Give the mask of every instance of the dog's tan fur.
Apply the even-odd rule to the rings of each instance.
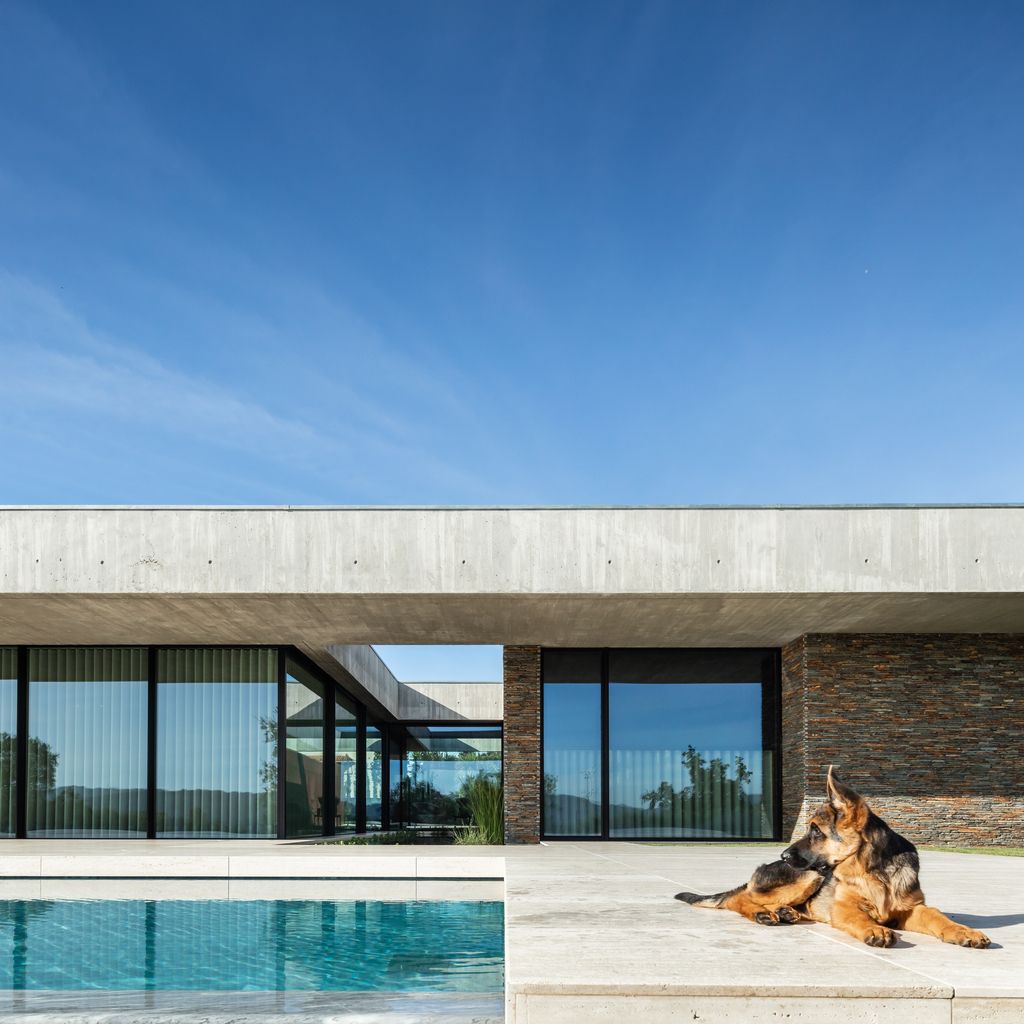
[[[683,893],[677,897],[693,905],[733,910],[760,924],[790,923],[803,919],[827,923],[873,946],[888,947],[896,943],[896,929],[926,933],[945,942],[984,949],[991,943],[984,933],[956,923],[935,908],[927,906],[918,879],[919,863],[916,848],[877,817],[858,793],[841,783],[830,766],[826,782],[828,800],[811,817],[806,835],[783,852],[783,861],[793,874],[788,874],[777,865],[761,866],[747,885],[710,898]],[[759,871],[763,877],[769,868],[775,870],[782,883],[766,892],[754,893]],[[808,893],[799,899],[802,885]],[[819,882],[813,887],[813,874]]]

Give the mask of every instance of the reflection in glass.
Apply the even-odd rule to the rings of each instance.
[[[15,795],[15,774],[17,743],[17,659],[15,648],[0,648],[0,837],[14,837],[16,828]]]
[[[601,834],[601,688],[598,682],[557,682],[544,684],[543,764],[544,768],[544,828],[547,835],[581,836]]]
[[[322,835],[324,825],[324,713],[323,684],[289,658],[286,662],[285,702],[286,706],[285,768],[285,805],[286,835],[290,837]]]
[[[336,832],[353,831],[357,828],[357,798],[358,786],[357,769],[358,747],[358,727],[355,706],[338,698],[336,702],[335,757],[335,789],[337,800],[335,827]]]
[[[27,835],[39,837],[145,837],[146,829],[147,727],[148,688],[147,653],[140,648],[32,648],[29,653],[29,734],[27,754]]]
[[[467,785],[482,775],[500,780],[502,751],[501,726],[497,725],[424,726],[408,727],[407,734],[405,795],[407,823],[410,827],[434,825],[469,825],[472,819],[466,792]]]
[[[610,836],[615,837],[653,838],[670,837],[771,837],[773,833],[771,756],[762,747],[762,683],[612,683],[609,688],[609,738]]]
[[[366,725],[366,830],[377,830],[381,829],[381,821],[383,797],[382,758],[382,734],[376,726]]]
[[[405,822],[404,797],[404,763],[401,746],[393,732],[389,744],[390,749],[389,768],[389,809],[390,823],[392,828],[404,826]]]
[[[610,838],[771,838],[775,832],[775,652],[761,649],[657,649],[551,650],[543,652],[543,758],[544,833],[551,836],[602,835],[604,810]],[[607,763],[602,763],[602,729],[607,742]],[[602,794],[602,770],[607,778],[607,792]],[[602,719],[602,698],[606,699],[607,719]]]
[[[157,743],[157,834],[161,836],[207,837],[270,837],[276,834],[277,744],[277,650],[236,647],[232,649],[184,649],[158,652]]]

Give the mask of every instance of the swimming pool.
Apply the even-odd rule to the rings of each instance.
[[[52,900],[0,900],[0,988],[8,998],[33,992],[62,993],[89,996],[83,1003],[95,1008],[100,992],[110,992],[112,1008],[128,993],[230,993],[381,994],[394,1003],[396,994],[479,995],[496,1005],[503,990],[503,903],[492,901],[248,900]]]

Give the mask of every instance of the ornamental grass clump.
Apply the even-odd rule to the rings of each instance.
[[[472,816],[474,828],[478,837],[475,841],[484,844],[500,845],[503,841],[503,793],[500,779],[488,774],[482,773],[467,782],[465,794]]]

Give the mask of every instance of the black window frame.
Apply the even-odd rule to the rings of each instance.
[[[391,738],[391,742],[397,745],[400,755],[400,790],[399,811],[401,816],[400,827],[404,829],[410,828],[408,798],[407,778],[409,729],[431,727],[454,729],[470,729],[478,727],[497,728],[499,732],[501,761],[501,769],[500,776],[503,794],[504,790],[505,725],[502,719],[495,720],[477,719],[468,720],[436,719],[418,719],[397,721],[393,727],[395,731]],[[390,809],[390,793],[388,803]]]
[[[666,652],[711,656],[716,654],[727,655],[756,650],[762,654],[762,749],[774,754],[772,835],[770,839],[757,840],[747,836],[703,837],[687,838],[686,842],[715,844],[725,842],[780,842],[783,833],[782,798],[782,769],[781,650],[777,648],[584,648],[542,647],[540,651],[540,755],[539,834],[542,841],[679,843],[680,837],[630,837],[610,835],[610,730],[609,711],[610,665],[613,652]],[[600,656],[601,772],[600,835],[570,835],[548,834],[545,827],[545,797],[544,790],[545,768],[544,704],[545,690],[544,654],[568,651]]]
[[[254,649],[275,651],[277,656],[277,749],[276,764],[279,782],[276,804],[276,839],[286,839],[285,802],[280,796],[280,781],[283,777],[287,729],[285,692],[287,664],[289,660],[323,684],[325,690],[324,739],[324,801],[334,798],[335,700],[341,698],[356,709],[357,731],[357,814],[355,834],[365,833],[365,754],[367,707],[301,652],[291,645],[255,644],[140,644],[96,643],[91,644],[3,644],[5,648],[14,649],[17,675],[17,731],[14,772],[15,836],[4,838],[26,839],[28,791],[24,783],[27,773],[29,706],[29,651],[33,649],[92,648],[116,647],[147,652],[147,682],[146,835],[132,838],[101,836],[83,838],[127,842],[156,839],[157,745],[157,689],[159,652],[174,650],[217,650]],[[305,837],[313,839],[336,836],[335,824],[330,815],[324,815],[321,835]],[[373,721],[383,733],[391,731],[389,723]],[[49,837],[33,837],[44,841],[65,842],[74,840]],[[269,837],[252,837],[253,841]],[[174,836],[161,837],[173,841]]]

